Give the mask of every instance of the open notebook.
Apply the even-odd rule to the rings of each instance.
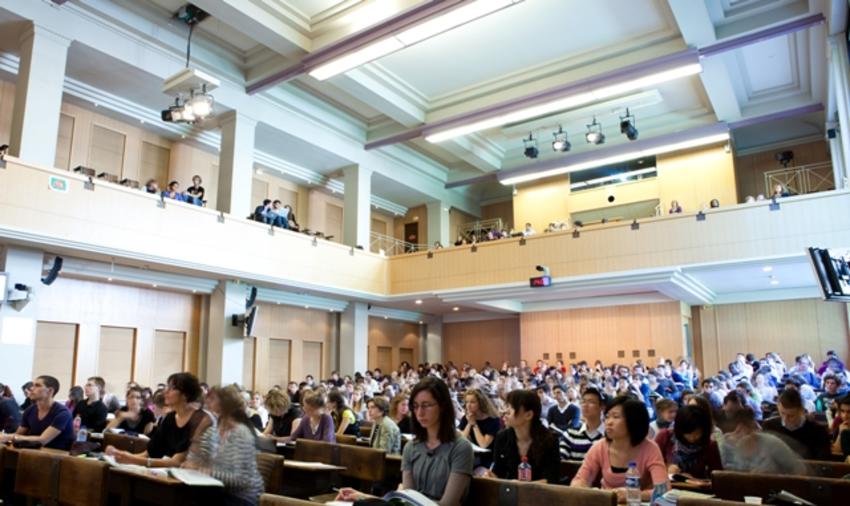
[[[169,472],[171,476],[187,485],[194,486],[210,486],[223,487],[224,485],[221,481],[201,472],[195,470],[179,468],[170,468]]]

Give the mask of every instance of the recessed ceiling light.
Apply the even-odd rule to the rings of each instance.
[[[419,324],[422,325],[423,323],[423,321],[419,321]]]
[[[304,306],[305,309],[309,309],[310,307],[307,305]]]
[[[108,277],[107,280],[108,282],[112,282],[113,280],[113,278],[112,277]]]
[[[193,288],[192,293],[197,293],[197,289],[194,289]]]
[[[388,318],[388,316],[384,316],[384,319],[387,320]]]
[[[772,272],[773,268],[772,266],[764,266],[762,270],[767,273],[768,272]]]
[[[460,308],[456,306],[454,308],[453,306],[453,311],[459,311]]]
[[[771,285],[777,285],[779,284],[779,280],[775,279],[771,279],[770,282]]]
[[[418,300],[415,300],[415,304],[420,305],[424,302],[420,299],[416,299]]]
[[[154,288],[156,288],[159,286],[156,284],[152,284],[153,289]]]

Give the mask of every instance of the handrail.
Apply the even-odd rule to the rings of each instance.
[[[764,173],[765,195],[773,194],[773,188],[776,184],[780,184],[792,194],[805,194],[831,190],[835,190],[835,185],[831,161],[821,162],[773,170]]]
[[[474,237],[480,237],[482,231],[498,230],[500,231],[505,227],[502,218],[491,218],[493,219],[481,220],[473,222],[469,222],[458,225],[457,234],[469,238],[469,231],[476,236]]]
[[[391,236],[374,232],[370,232],[370,251],[374,253],[382,253],[386,256],[393,256],[420,251],[424,251],[428,249],[428,244],[413,243],[401,240]]]

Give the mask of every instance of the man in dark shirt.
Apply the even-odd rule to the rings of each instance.
[[[0,444],[10,441],[31,441],[40,443],[46,447],[65,450],[69,450],[74,438],[72,416],[66,407],[61,403],[53,401],[54,396],[59,390],[59,383],[57,379],[51,376],[39,376],[33,383],[30,389],[29,397],[32,401],[32,405],[23,413],[21,424],[15,434],[0,434]]]
[[[565,432],[569,428],[578,428],[580,424],[581,413],[579,408],[575,404],[569,403],[563,387],[559,385],[553,386],[553,393],[557,404],[549,409],[547,415],[547,419],[550,429],[556,429],[561,432]]]
[[[102,432],[106,425],[106,419],[108,411],[106,406],[101,399],[105,388],[105,381],[99,377],[89,377],[84,387],[86,399],[82,402],[77,403],[74,409],[74,417],[79,416],[81,420],[81,427],[85,427],[92,432]]]
[[[799,454],[803,459],[828,460],[830,455],[830,438],[826,427],[807,418],[799,391],[792,389],[785,389],[778,399],[778,405],[779,415],[764,422],[763,427],[764,431],[770,431],[783,438],[795,452]]]

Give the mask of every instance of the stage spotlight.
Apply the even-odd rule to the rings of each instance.
[[[620,129],[621,133],[625,135],[630,141],[634,141],[638,139],[639,133],[635,126],[636,122],[634,116],[630,114],[628,107],[626,110],[626,115],[620,117]]]
[[[602,132],[602,128],[601,124],[597,122],[595,116],[591,124],[586,125],[588,130],[586,134],[586,139],[587,143],[598,145],[604,144],[605,140],[605,136]]]
[[[537,147],[537,140],[533,137],[533,133],[530,133],[528,139],[523,139],[524,149],[524,156],[528,158],[533,159],[537,158],[539,151]]]
[[[567,133],[563,131],[562,126],[559,125],[558,131],[553,133],[554,141],[553,139],[552,145],[553,151],[560,152],[567,152],[571,149],[571,145],[568,140]]]

